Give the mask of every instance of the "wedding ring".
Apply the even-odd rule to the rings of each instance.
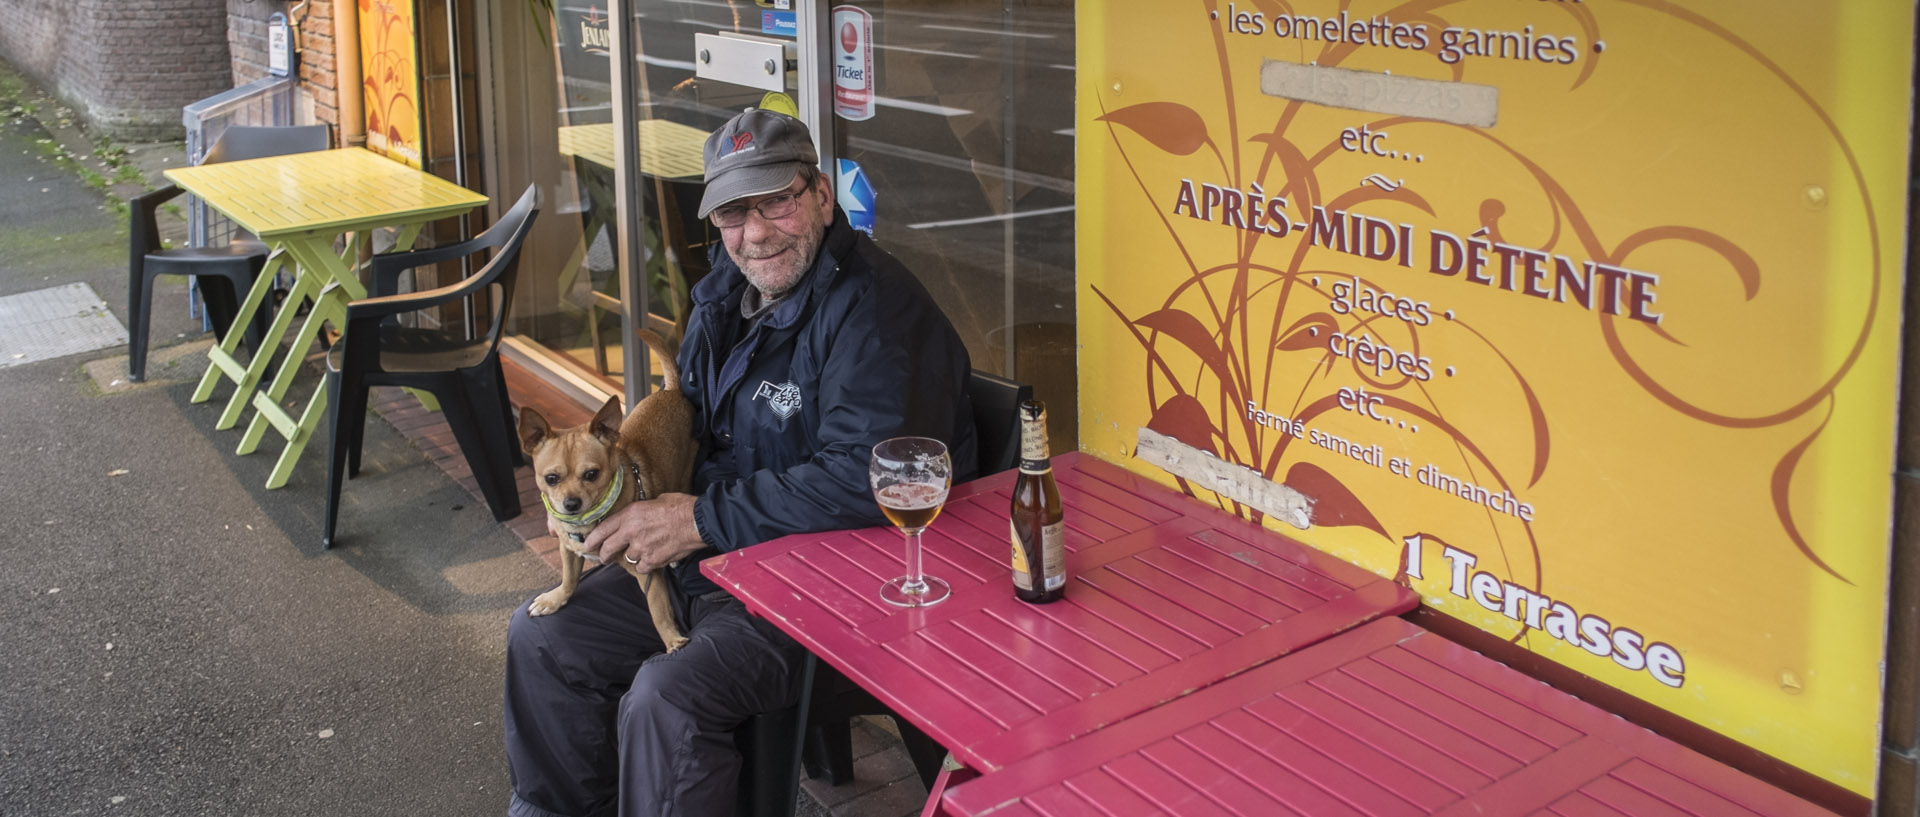
[[[636,565],[638,564],[638,560],[629,555],[624,557],[626,562]]]

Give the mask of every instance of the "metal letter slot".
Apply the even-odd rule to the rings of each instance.
[[[789,91],[788,74],[796,64],[795,43],[786,40],[727,32],[695,34],[696,73],[698,77],[769,91]]]

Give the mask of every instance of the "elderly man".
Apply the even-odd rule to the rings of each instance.
[[[644,596],[624,571],[601,569],[588,575],[568,605],[550,616],[531,618],[523,606],[509,625],[504,717],[515,817],[732,814],[741,762],[731,732],[750,716],[796,703],[804,649],[698,573],[699,559],[793,533],[885,524],[867,484],[871,446],[891,436],[918,435],[947,440],[960,477],[969,476],[976,459],[970,410],[963,391],[970,367],[967,350],[924,288],[900,263],[847,223],[804,125],[785,114],[751,109],[727,122],[705,143],[706,186],[699,213],[721,231],[725,250],[712,253],[712,272],[693,288],[694,307],[678,357],[684,391],[697,408],[695,435],[702,445],[691,492],[637,502],[605,520],[586,540],[605,562],[623,558],[647,569],[671,564],[677,616],[691,643],[669,655],[652,627]]]

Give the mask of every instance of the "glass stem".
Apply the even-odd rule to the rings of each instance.
[[[904,531],[906,542],[906,581],[901,591],[912,596],[926,593],[927,585],[923,580],[922,567],[921,534],[923,527]]]

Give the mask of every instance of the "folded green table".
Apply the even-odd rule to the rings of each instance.
[[[249,403],[256,411],[237,450],[242,455],[256,451],[269,426],[287,441],[265,487],[282,487],[326,409],[326,389],[315,389],[297,420],[282,406],[290,386],[325,322],[344,332],[346,304],[367,295],[352,266],[369,231],[382,228],[398,229],[396,249],[409,249],[426,223],[464,213],[486,202],[487,197],[359,148],[348,148],[166,170],[166,177],[269,245],[273,252],[234,320],[243,326],[265,305],[277,273],[290,260],[294,265],[294,284],[271,324],[260,352],[244,366],[235,356],[242,333],[229,333],[223,342],[209,351],[210,364],[191,399],[196,403],[207,401],[222,378],[237,385],[215,427],[232,429]],[[304,303],[312,305],[270,384],[261,390],[261,380]],[[334,251],[340,237],[348,236],[343,251]]]

